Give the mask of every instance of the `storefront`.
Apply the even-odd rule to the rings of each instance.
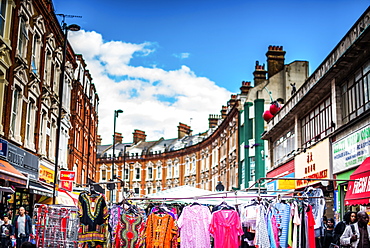
[[[269,194],[273,195],[278,194],[278,192],[282,191],[282,192],[290,190],[295,189],[295,181],[293,180],[282,180],[280,179],[287,178],[294,178],[295,176],[295,167],[294,165],[295,163],[293,159],[288,162],[278,167],[273,170],[268,172],[266,176],[268,178],[281,178],[278,180],[274,180],[267,183],[267,189]]]
[[[39,163],[38,157],[25,150],[14,145],[9,143],[8,147],[8,151],[7,160],[12,166],[24,175],[28,177],[29,181],[26,188],[20,187],[16,188],[14,199],[11,199],[12,204],[11,208],[12,208],[14,212],[22,206],[25,208],[26,212],[31,215],[33,211],[33,206],[37,196],[42,190],[45,194],[46,189],[38,183],[38,179]]]
[[[333,213],[334,203],[334,192],[333,183],[327,180],[321,181],[317,179],[327,179],[332,178],[332,172],[330,168],[330,146],[329,139],[325,139],[312,147],[303,152],[299,154],[295,157],[295,174],[297,178],[302,178],[302,180],[296,180],[296,189],[302,190],[309,186],[321,188],[323,193],[326,198],[326,217],[334,217],[334,211]],[[314,180],[308,180],[310,179],[316,179]]]
[[[346,180],[349,180],[366,158],[370,156],[370,127],[369,123],[361,123],[356,126],[337,135],[342,137],[341,138],[332,142],[332,153],[333,173],[336,179],[343,179],[343,182],[338,182],[337,202],[336,206],[339,216],[343,216],[344,213],[350,210],[355,211],[359,210],[358,206],[351,204],[346,204],[345,201],[346,195],[349,189],[350,183]],[[354,201],[348,201],[348,203],[353,202]]]

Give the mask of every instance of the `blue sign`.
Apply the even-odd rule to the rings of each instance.
[[[0,157],[2,157],[6,158],[8,154],[8,143],[7,141],[0,138]]]

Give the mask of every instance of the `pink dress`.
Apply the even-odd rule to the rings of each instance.
[[[191,206],[184,207],[184,208],[178,220],[178,226],[180,229],[180,248],[210,248],[210,236],[209,227],[211,220],[211,216],[212,216],[208,207],[200,205],[195,205]]]
[[[214,248],[238,248],[240,245],[240,240],[239,236],[243,235],[243,231],[238,213],[234,210],[220,210],[212,213],[212,219],[210,227],[210,231],[214,239]]]

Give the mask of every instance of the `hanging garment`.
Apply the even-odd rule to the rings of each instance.
[[[241,242],[239,236],[243,235],[243,232],[239,216],[236,210],[220,210],[212,213],[212,218],[210,228],[210,232],[214,238],[214,248],[238,248]]]
[[[118,231],[117,225],[118,225],[121,214],[123,211],[122,206],[114,204],[109,211],[109,221],[108,221],[110,229],[111,237],[111,241],[115,240],[115,239],[117,235],[117,229]]]
[[[210,210],[206,206],[198,205],[194,205],[192,206],[188,206],[184,208],[178,220],[178,226],[180,230],[180,236],[181,240],[180,247],[183,248],[210,248],[210,233],[209,229],[212,217]]]
[[[321,188],[317,188],[308,194],[313,198],[308,198],[309,204],[312,208],[312,213],[315,221],[315,225],[314,228],[317,229],[323,227],[321,226],[322,222],[322,219],[324,215],[324,212],[326,208],[326,203],[325,201],[323,192]]]
[[[255,239],[254,243],[256,247],[263,248],[268,248],[270,247],[270,243],[268,233],[266,219],[266,211],[263,205],[259,205],[257,218],[256,227],[256,232]]]
[[[165,216],[160,216],[152,212],[149,216],[146,222],[146,232],[145,230],[146,238],[146,248],[170,248],[178,241],[174,239],[178,231],[177,229],[174,218],[168,214],[163,215]]]
[[[289,220],[290,222],[290,206],[287,204],[278,202],[278,203],[273,204],[272,211],[274,217],[275,215],[275,217],[279,231],[279,243],[281,248],[287,248],[288,244]]]
[[[239,212],[241,221],[243,227],[247,227],[252,229],[253,230],[257,229],[256,228],[256,223],[258,210],[258,205],[245,204],[241,204],[239,208]]]
[[[91,241],[103,242],[105,241],[106,231],[106,223],[108,216],[108,209],[103,195],[96,195],[91,196],[86,193],[81,193],[79,196],[79,200],[78,204],[80,220],[79,238],[79,242],[93,242]]]
[[[279,246],[278,233],[279,231],[276,225],[276,221],[275,217],[271,212],[268,213],[267,224],[269,237],[270,245],[271,248],[278,248]]]
[[[116,247],[134,248],[140,248],[144,246],[144,242],[143,238],[145,229],[145,224],[143,220],[144,219],[142,215],[137,215],[130,213],[122,213],[120,220],[121,220],[120,225],[119,235],[120,239],[120,247],[119,245],[118,247],[116,242]]]
[[[307,216],[307,237],[309,246],[306,247],[312,248],[316,248],[315,232],[314,228],[315,224],[315,219],[312,210],[312,206],[310,205],[308,205]]]

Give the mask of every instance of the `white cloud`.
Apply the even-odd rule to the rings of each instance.
[[[70,34],[69,39],[76,53],[82,54],[92,75],[100,99],[99,110],[99,128],[98,133],[103,137],[103,144],[112,144],[114,109],[121,109],[125,112],[117,118],[116,131],[123,133],[125,142],[132,142],[132,134],[135,128],[146,132],[148,141],[155,140],[161,137],[168,138],[177,138],[177,127],[179,122],[191,125],[194,133],[203,132],[208,129],[208,114],[219,114],[222,106],[229,100],[231,93],[225,89],[220,87],[205,77],[197,77],[191,69],[184,65],[180,69],[167,71],[163,69],[154,67],[132,66],[129,61],[137,56],[150,56],[151,53],[155,53],[155,43],[146,42],[139,44],[128,43],[121,41],[104,41],[101,34],[94,32],[78,31]]]
[[[182,59],[185,59],[190,57],[190,53],[181,53],[179,54],[173,54],[174,57]]]

